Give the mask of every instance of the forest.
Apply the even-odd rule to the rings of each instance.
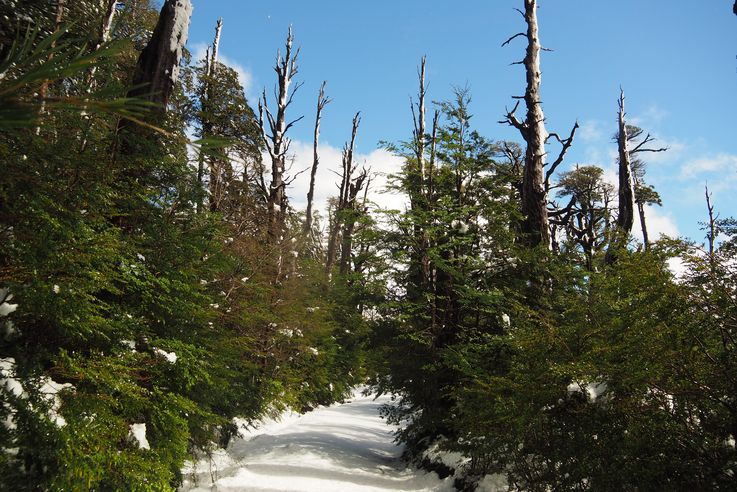
[[[0,0],[0,490],[176,490],[185,480],[184,465],[227,446],[239,433],[235,417],[254,423],[290,409],[302,413],[348,400],[358,386],[392,399],[381,410],[387,422],[398,426],[405,462],[453,477],[457,490],[473,490],[486,474],[503,474],[511,490],[735,490],[737,467],[737,223],[705,188],[699,239],[648,235],[648,209],[664,202],[648,176],[648,160],[668,149],[627,114],[627,94],[621,89],[611,110],[617,181],[608,180],[604,168],[569,159],[581,131],[578,121],[563,129],[551,129],[542,96],[541,59],[547,55],[539,33],[538,6],[551,0],[515,0],[519,14],[502,44],[519,58],[519,95],[497,94],[507,108],[498,125],[516,132],[513,141],[480,134],[471,115],[494,110],[473,105],[469,87],[445,89],[446,100],[430,99],[428,59],[418,52],[415,86],[395,88],[413,94],[405,107],[406,137],[380,145],[403,163],[386,177],[386,191],[402,198],[401,208],[383,207],[371,198],[378,175],[355,155],[365,109],[345,125],[340,167],[331,170],[336,189],[324,210],[314,196],[321,162],[323,112],[329,118],[331,86],[323,81],[318,94],[301,93],[299,31],[279,25],[283,45],[242,47],[277,54],[266,89],[249,99],[237,72],[219,53],[224,21],[212,26],[212,41],[201,58],[187,48],[188,28],[198,6],[189,0]],[[311,128],[311,167],[301,171],[293,166],[292,132],[296,123]],[[468,458],[458,470],[426,458],[432,446]],[[310,178],[304,207],[296,206],[291,186],[299,173]],[[310,114],[293,112],[294,97],[314,100]],[[737,5],[724,4],[724,14],[737,22]]]

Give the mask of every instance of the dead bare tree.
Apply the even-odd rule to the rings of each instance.
[[[647,146],[655,139],[648,133],[640,140],[644,130],[626,123],[625,98],[623,89],[620,89],[620,95],[618,105],[618,131],[616,137],[618,148],[618,213],[615,230],[612,237],[612,246],[605,259],[610,264],[614,262],[616,258],[615,249],[625,244],[634,224],[634,208],[637,207],[640,220],[645,248],[649,248],[649,241],[644,208],[647,203],[659,203],[659,198],[656,192],[650,187],[638,182],[638,173],[633,171],[636,164],[640,169],[640,175],[644,174],[643,163],[637,158],[637,154],[648,152],[664,152],[667,148],[654,148]],[[630,149],[630,143],[635,145]]]
[[[541,102],[540,87],[541,83],[540,54],[542,48],[539,37],[537,14],[537,0],[524,0],[525,11],[518,10],[523,16],[527,25],[527,30],[513,35],[501,45],[505,46],[518,37],[527,38],[526,58],[513,64],[524,64],[527,82],[525,95],[519,99],[512,110],[507,111],[504,122],[517,129],[526,144],[521,192],[523,221],[521,229],[523,241],[531,247],[543,244],[549,247],[550,241],[547,194],[550,178],[555,170],[562,162],[573,141],[578,124],[576,123],[568,138],[563,140],[555,134],[548,135],[545,125],[545,118]],[[547,172],[545,172],[547,154],[545,145],[550,137],[555,137],[562,145],[562,150]],[[525,121],[520,121],[515,114],[522,98],[525,102],[527,111]]]
[[[109,41],[113,22],[118,2],[117,0],[102,0],[104,9],[104,15],[98,33],[98,37],[95,48],[95,51],[99,50],[103,44]],[[94,64],[88,72],[87,81],[87,87],[86,91],[89,93],[94,89],[94,76],[98,67]]]
[[[210,58],[206,61],[205,74],[206,72],[205,85],[203,95],[203,136],[208,137],[212,135],[214,123],[211,119],[208,110],[209,103],[213,98],[213,82],[212,77],[216,76],[218,72],[219,54],[219,47],[223,24],[223,18],[217,20]],[[219,210],[220,203],[224,190],[223,167],[229,165],[214,155],[207,155],[203,146],[200,153],[200,167],[203,163],[203,159],[207,158],[209,167],[209,186],[210,210],[214,212]],[[198,174],[200,169],[198,166]]]
[[[178,70],[183,48],[187,40],[189,23],[192,7],[190,0],[166,0],[161,10],[156,27],[149,42],[139,56],[132,82],[133,89],[129,91],[128,96],[142,98],[154,103],[163,111],[167,104],[178,76]]]
[[[54,28],[54,33],[58,32],[61,28],[64,17],[66,0],[57,0],[56,9]],[[45,103],[49,87],[49,81],[45,80],[41,85],[38,94],[41,104],[39,108],[39,117],[43,116],[46,111],[46,103]],[[53,51],[56,45],[56,41],[53,41],[49,47],[53,50],[49,54],[47,60],[51,61],[54,55]],[[41,129],[40,118],[39,123],[35,129],[35,134],[39,136]]]
[[[632,177],[631,160],[630,152],[628,150],[628,140],[627,133],[626,116],[624,104],[625,99],[623,90],[620,91],[618,118],[618,134],[617,138],[618,148],[618,196],[619,200],[618,209],[617,226],[621,234],[627,235],[631,232],[634,222],[634,182]]]
[[[286,193],[285,171],[286,163],[286,157],[290,144],[290,140],[286,135],[290,128],[297,122],[301,120],[303,116],[288,122],[286,112],[293,99],[294,95],[302,84],[296,84],[290,92],[290,86],[294,77],[298,72],[297,60],[300,49],[293,51],[293,33],[290,25],[285,46],[285,52],[283,58],[278,51],[274,68],[278,78],[275,96],[277,103],[276,116],[271,112],[268,106],[265,89],[258,104],[259,114],[259,125],[264,143],[271,159],[271,179],[268,190],[267,204],[268,216],[268,235],[273,245],[281,240],[288,203]]]
[[[416,190],[421,196],[424,180],[425,171],[424,166],[425,142],[426,137],[425,116],[426,111],[425,107],[426,85],[425,81],[426,61],[426,55],[421,58],[421,65],[418,71],[419,84],[418,99],[417,106],[411,101],[411,108],[413,116],[414,132],[413,130],[414,148],[416,156],[416,186],[420,189]],[[418,114],[415,114],[415,106],[417,109]]]
[[[313,217],[313,203],[316,174],[319,164],[319,155],[318,150],[320,130],[321,114],[325,106],[331,102],[331,99],[325,96],[325,91],[326,81],[322,82],[317,100],[316,120],[315,120],[313,146],[313,162],[311,170],[310,181],[307,197],[307,204],[305,220],[303,228],[303,234],[308,235],[312,229]]]
[[[357,169],[354,159],[355,142],[360,122],[360,112],[353,117],[351,139],[344,146],[342,154],[342,170],[340,175],[339,194],[330,225],[328,240],[326,264],[326,270],[329,274],[335,264],[339,246],[341,251],[340,264],[340,273],[346,273],[350,264],[350,256],[352,241],[352,235],[356,219],[353,214],[355,210],[356,198],[363,187],[368,176],[368,170],[364,168],[356,178],[352,177]]]
[[[718,215],[715,215],[713,206],[711,202],[711,195],[708,189],[708,185],[705,185],[705,193],[708,215],[708,223],[706,224],[707,230],[707,237],[709,260],[711,268],[713,269],[715,260],[714,254],[715,250],[715,243],[717,232],[717,225]]]

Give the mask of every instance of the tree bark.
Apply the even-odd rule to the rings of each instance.
[[[313,215],[313,203],[316,174],[319,163],[319,155],[318,150],[320,130],[321,114],[323,109],[331,100],[325,96],[325,87],[326,83],[324,80],[321,86],[317,101],[316,119],[315,120],[313,144],[313,162],[311,170],[310,181],[307,197],[307,204],[305,221],[303,229],[303,234],[308,235],[312,229]]]
[[[643,239],[643,243],[645,250],[648,250],[650,246],[649,236],[647,228],[645,210],[645,203],[638,201],[636,203],[638,211]]]
[[[224,181],[222,168],[225,164],[221,162],[212,154],[208,156],[203,152],[204,157],[209,161],[209,191],[210,211],[217,212],[220,207],[220,202],[223,195],[223,191]],[[215,34],[213,40],[211,57],[206,64],[206,70],[208,77],[205,82],[205,99],[208,104],[213,98],[212,77],[216,76],[218,70],[219,46],[223,24],[223,19],[219,18],[216,23]],[[213,124],[208,115],[203,120],[203,136],[209,137],[212,136]]]
[[[617,140],[618,146],[619,170],[619,186],[618,191],[619,199],[617,225],[622,235],[626,236],[630,234],[634,223],[634,186],[630,161],[630,153],[628,150],[627,130],[625,118],[626,115],[624,105],[624,93],[621,89],[619,102],[618,125],[619,127]]]
[[[160,110],[164,112],[178,75],[178,67],[182,54],[182,50],[187,40],[189,23],[192,8],[190,0],[166,0],[161,10],[158,21],[151,38],[139,57],[132,81],[133,89],[128,93],[128,97],[143,98],[159,106]]]
[[[355,198],[360,191],[367,174],[365,169],[355,182],[351,179],[356,167],[353,162],[356,137],[360,122],[360,113],[356,113],[352,122],[352,132],[350,142],[345,144],[342,155],[342,170],[338,201],[336,205],[330,227],[326,263],[326,272],[330,273],[335,264],[339,245],[341,247],[340,270],[342,274],[345,269],[345,243],[349,245],[348,253],[350,257],[350,244],[353,239],[344,237],[340,240],[341,233],[351,235],[352,227],[348,228],[344,225],[354,218],[346,217],[348,210],[355,202]]]
[[[267,103],[265,89],[259,102],[259,122],[263,140],[271,158],[271,180],[269,185],[267,201],[268,221],[268,234],[272,244],[277,244],[281,239],[283,231],[287,206],[287,199],[285,191],[286,184],[284,176],[286,163],[286,156],[290,142],[286,135],[291,126],[303,117],[287,123],[286,114],[287,108],[291,104],[294,94],[302,84],[297,85],[290,93],[289,88],[294,77],[298,72],[297,60],[299,49],[293,52],[293,34],[290,26],[285,47],[285,53],[283,58],[278,52],[274,69],[278,76],[277,89],[277,112],[275,117],[270,111]]]
[[[524,0],[525,7],[524,16],[527,26],[526,33],[518,33],[503,44],[507,44],[513,39],[520,36],[527,38],[526,56],[521,63],[525,68],[527,86],[524,97],[527,110],[524,122],[519,121],[514,113],[518,105],[508,114],[506,122],[518,129],[526,143],[521,195],[521,210],[523,215],[522,228],[522,240],[528,245],[532,247],[542,244],[549,248],[550,241],[544,169],[546,158],[545,143],[548,137],[541,102],[540,87],[541,83],[540,54],[541,48],[536,11],[537,7],[537,0]]]

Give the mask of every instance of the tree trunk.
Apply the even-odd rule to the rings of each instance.
[[[40,88],[38,93],[41,103],[39,110],[39,123],[35,129],[35,134],[39,136],[41,129],[41,122],[40,120],[46,111],[46,107],[45,100],[47,96],[49,85],[49,81],[45,79]],[[57,2],[54,29],[54,33],[58,32],[61,27],[62,22],[64,18],[64,9],[66,0],[58,0]],[[53,57],[53,52],[47,56],[50,62]],[[56,44],[55,40],[51,45],[52,51]]]
[[[284,176],[286,161],[286,155],[290,143],[286,134],[293,124],[299,121],[302,117],[287,123],[286,112],[299,85],[290,93],[289,88],[294,76],[298,73],[297,60],[299,49],[293,52],[293,34],[290,26],[287,37],[284,58],[278,52],[276,63],[274,68],[278,76],[277,91],[277,112],[275,117],[270,111],[267,103],[265,89],[259,102],[259,122],[263,140],[271,157],[271,181],[269,185],[267,200],[268,222],[268,235],[272,244],[280,243],[283,233],[287,203],[285,189],[286,185]]]
[[[220,202],[223,195],[223,187],[225,183],[223,178],[223,174],[225,163],[219,162],[216,156],[212,154],[208,156],[205,152],[205,157],[209,162],[209,191],[210,211],[217,212],[220,207]],[[206,71],[208,75],[214,77],[218,71],[218,62],[219,46],[223,22],[222,18],[219,18],[217,22],[213,41],[211,58],[207,63],[207,67]],[[208,116],[203,121],[203,136],[212,137],[212,131],[213,123]],[[208,78],[206,81],[205,93],[206,103],[212,101],[213,97],[213,92],[212,81]]]
[[[128,97],[142,98],[158,105],[160,110],[164,111],[178,76],[178,67],[187,38],[192,6],[190,0],[166,0],[161,10],[158,21],[151,38],[139,57],[132,81],[133,89],[128,93]]]
[[[528,235],[530,245],[535,246],[542,243],[546,246],[549,242],[549,229],[547,209],[547,198],[544,188],[544,168],[546,155],[545,144],[547,133],[544,123],[544,115],[541,104],[540,86],[541,82],[540,61],[540,45],[536,12],[537,6],[537,0],[525,0],[525,17],[528,27],[527,31],[528,45],[524,63],[526,71],[527,87],[524,99],[527,107],[527,113],[526,120],[528,128],[528,133],[522,193],[523,232]]]
[[[313,144],[313,162],[311,170],[310,181],[307,197],[307,203],[306,214],[303,232],[306,236],[309,235],[312,229],[313,215],[313,204],[316,173],[318,168],[319,162],[318,146],[320,131],[321,113],[325,106],[330,102],[329,98],[325,97],[325,88],[326,82],[323,80],[317,100],[316,118],[315,122]]]
[[[519,102],[512,111],[507,113],[507,123],[518,129],[526,144],[521,194],[521,208],[523,219],[521,226],[522,241],[529,246],[534,247],[540,244],[550,247],[549,217],[548,218],[544,168],[546,159],[545,145],[548,135],[545,125],[545,119],[541,104],[540,86],[541,82],[540,59],[541,44],[540,44],[536,11],[537,7],[537,0],[524,0],[525,7],[524,16],[527,26],[526,32],[518,33],[506,41],[504,46],[517,37],[526,37],[527,41],[526,55],[522,63],[526,73],[526,89],[524,98],[527,109],[525,122],[519,121],[515,115]]]
[[[637,205],[640,222],[643,238],[643,243],[645,250],[648,250],[650,245],[649,241],[649,237],[647,228],[645,212],[645,204],[641,202],[637,202],[636,205]]]
[[[627,131],[625,118],[624,99],[624,93],[622,89],[620,92],[618,121],[619,125],[617,141],[618,143],[619,173],[619,190],[618,188],[619,199],[617,225],[622,235],[627,236],[631,232],[634,221],[634,188],[630,160],[630,154],[627,147]]]
[[[356,196],[360,192],[363,182],[367,176],[365,169],[354,182],[352,176],[356,168],[353,163],[353,158],[357,133],[360,122],[360,113],[356,113],[352,122],[352,132],[350,142],[345,144],[343,151],[341,180],[338,201],[336,205],[330,227],[326,263],[326,272],[330,273],[335,263],[339,245],[339,239],[342,231],[340,267],[341,274],[347,269],[346,260],[349,264],[351,237],[353,226],[347,228],[346,224],[355,221],[353,217],[347,217],[349,209],[354,206]],[[344,255],[347,242],[348,246],[348,259]],[[345,237],[346,233],[350,237]]]

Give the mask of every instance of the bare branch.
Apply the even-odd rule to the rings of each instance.
[[[562,141],[556,133],[551,133],[546,139],[546,143],[552,135],[562,144],[562,148],[558,156],[546,172],[544,182],[546,190],[549,189],[549,181],[556,169],[564,160],[565,156],[572,144],[574,139],[576,130],[580,127],[577,121],[576,121],[568,138]]]
[[[503,47],[509,44],[510,42],[519,37],[527,37],[527,33],[523,32],[520,32],[515,34],[509,38],[504,42],[503,42],[501,46]]]

